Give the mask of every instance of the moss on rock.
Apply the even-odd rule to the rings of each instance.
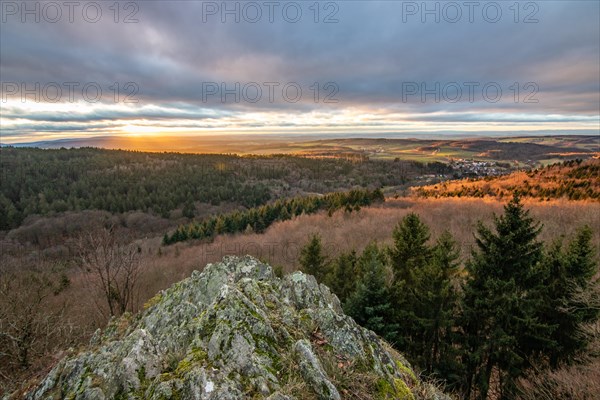
[[[89,350],[61,361],[38,386],[27,395],[28,399],[64,398],[81,399],[149,399],[153,400],[194,398],[223,400],[244,398],[277,400],[306,399],[342,399],[348,393],[358,393],[365,399],[427,399],[413,392],[421,383],[405,360],[372,332],[363,329],[343,313],[338,300],[327,287],[318,284],[312,276],[296,273],[280,278],[275,275],[270,267],[251,257],[225,257],[222,262],[207,265],[203,272],[194,272],[191,277],[176,284],[149,300],[138,316],[127,316],[111,321]],[[445,398],[436,392],[431,398]]]

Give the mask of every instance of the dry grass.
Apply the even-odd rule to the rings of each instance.
[[[530,375],[527,380],[521,380],[521,393],[519,398],[523,400],[546,400],[567,399],[590,400],[598,399],[598,395],[600,392],[600,357],[588,363],[580,365],[567,366],[554,371],[543,371],[539,373]]]
[[[431,229],[432,241],[446,229],[450,231],[461,246],[463,261],[468,258],[474,242],[475,227],[478,220],[491,224],[494,213],[500,214],[505,203],[494,199],[392,199],[377,207],[366,208],[351,214],[338,212],[329,218],[326,213],[306,215],[272,225],[264,234],[240,234],[219,236],[211,243],[187,242],[165,247],[161,246],[161,237],[139,241],[139,245],[143,249],[140,289],[136,303],[139,308],[157,292],[189,276],[193,270],[202,270],[207,263],[217,262],[227,255],[252,255],[286,272],[298,269],[299,252],[312,233],[318,233],[322,236],[326,253],[330,257],[355,249],[360,252],[371,240],[387,246],[391,243],[392,231],[398,222],[409,212],[416,212]],[[600,247],[600,208],[596,203],[559,200],[544,202],[524,200],[534,218],[542,222],[544,226],[540,239],[548,242],[560,236],[571,237],[580,226],[588,223],[594,230],[594,245]],[[74,275],[71,279],[70,295],[76,295],[82,300],[72,305],[87,327],[102,326],[101,319],[93,311],[93,302],[78,276]]]
[[[218,236],[213,243],[186,242],[160,249],[162,256],[157,256],[160,246],[160,238],[143,241],[142,246],[145,250],[145,274],[143,285],[146,298],[151,296],[156,292],[187,276],[195,269],[202,269],[206,263],[219,261],[224,255],[242,255],[249,254],[277,266],[281,266],[286,273],[297,269],[299,251],[312,233],[318,233],[322,236],[327,254],[331,257],[353,249],[361,250],[373,239],[381,244],[390,244],[392,232],[396,224],[409,212],[416,212],[430,226],[433,240],[447,228],[461,245],[463,259],[467,258],[474,243],[475,226],[478,220],[491,224],[494,213],[500,214],[505,203],[494,199],[398,199],[387,201],[381,206],[364,209],[357,213],[347,214],[339,211],[329,218],[325,213],[304,215],[291,220],[274,224],[263,234],[241,234]],[[594,245],[600,249],[600,230],[596,229],[600,224],[600,208],[597,203],[558,200],[543,202],[524,200],[534,218],[542,222],[544,226],[540,239],[548,242],[562,235],[570,238],[581,225],[588,224],[594,229]]]
[[[587,326],[586,332],[592,339],[585,356],[580,357],[577,364],[564,366],[553,371],[532,371],[519,381],[520,394],[518,399],[525,400],[544,400],[567,399],[590,400],[598,399],[600,391],[600,321]]]

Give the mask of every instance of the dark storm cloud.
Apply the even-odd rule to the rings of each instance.
[[[402,18],[409,2],[375,1],[338,1],[335,24],[321,22],[331,10],[320,9],[319,23],[313,22],[314,14],[309,8],[312,2],[299,2],[304,16],[296,23],[286,22],[281,11],[274,13],[274,22],[269,22],[264,8],[259,23],[233,22],[231,14],[223,24],[220,14],[205,16],[207,1],[138,1],[137,23],[115,23],[108,2],[102,2],[103,17],[98,23],[89,23],[76,13],[73,24],[64,18],[58,22],[22,23],[13,15],[3,15],[0,65],[2,82],[80,82],[97,82],[104,86],[134,82],[138,85],[140,105],[179,103],[180,111],[162,107],[135,115],[128,112],[111,111],[76,115],[40,113],[29,118],[38,121],[90,121],[125,118],[206,118],[198,108],[244,112],[259,110],[286,110],[293,112],[350,107],[370,107],[397,112],[417,113],[454,112],[446,121],[485,120],[487,114],[506,113],[509,120],[513,114],[533,114],[532,122],[545,114],[564,114],[564,121],[577,120],[577,116],[598,116],[600,77],[599,23],[600,3],[595,1],[537,1],[536,23],[522,22],[531,12],[522,2],[517,24],[507,2],[499,2],[503,15],[498,23],[486,22],[482,11],[485,1],[474,11],[474,23],[469,22],[463,2],[457,2],[464,16],[457,22],[434,22],[430,14],[424,24],[419,13]],[[279,94],[272,102],[265,101],[266,95],[257,103],[224,101],[217,95],[206,101],[201,92],[207,82],[223,83],[278,82],[281,86],[296,81],[305,91],[301,101],[289,102]],[[421,97],[421,85],[428,88],[456,83],[462,86],[468,82],[477,82],[480,88],[492,82],[502,87],[503,95],[499,102],[487,101],[479,91],[471,102],[466,92],[458,102]],[[315,104],[310,88],[315,81],[322,85],[332,81],[340,88],[336,105]],[[522,97],[529,93],[523,86],[535,82],[537,102],[525,103]],[[405,88],[419,85],[419,92],[407,97]],[[514,83],[520,88],[519,101],[514,102]],[[20,116],[8,113],[3,118],[16,118]],[[120,19],[124,18],[128,10],[121,10]],[[480,113],[476,118],[468,113]]]

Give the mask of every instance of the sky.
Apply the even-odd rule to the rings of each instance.
[[[119,1],[0,1],[0,6],[0,108],[1,142],[5,144],[57,139],[108,136],[184,136],[241,134],[360,135],[367,137],[398,135],[416,137],[427,134],[520,135],[554,132],[564,134],[600,134],[600,1],[351,1]]]

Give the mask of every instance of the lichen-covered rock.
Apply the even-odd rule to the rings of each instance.
[[[320,400],[340,400],[341,398],[339,393],[334,385],[329,380],[319,360],[313,352],[312,347],[307,340],[303,339],[296,342],[294,346],[294,350],[297,356],[297,360],[299,367],[302,376],[314,391]]]
[[[448,399],[444,395],[419,380],[405,360],[372,332],[362,328],[343,312],[336,296],[312,277],[298,272],[281,279],[277,278],[270,267],[251,257],[225,257],[221,263],[207,265],[202,273],[196,271],[187,279],[160,293],[148,302],[145,310],[136,316],[126,315],[111,321],[105,330],[95,334],[87,351],[62,360],[35,389],[28,394],[27,399],[211,399],[217,400],[259,399],[278,400],[311,399],[336,400],[358,394],[364,399]]]

